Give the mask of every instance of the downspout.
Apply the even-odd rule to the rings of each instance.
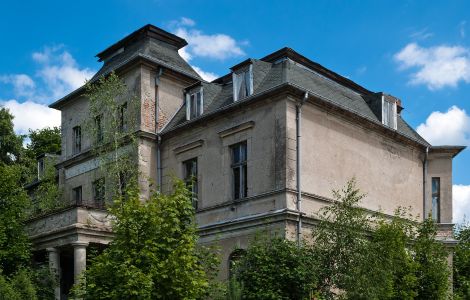
[[[428,163],[428,159],[429,147],[426,147],[424,160],[423,163],[423,222],[427,217],[427,183]]]
[[[301,118],[302,108],[303,104],[307,101],[309,95],[306,91],[302,100],[296,104],[296,174],[297,196],[297,210],[298,214],[297,233],[297,242],[300,246],[301,241],[302,227],[302,216],[301,207],[302,202],[301,179]]]
[[[163,68],[159,66],[155,79],[155,132],[157,136],[156,150],[157,180],[157,190],[161,192],[162,178],[161,169],[162,171],[161,162],[161,137],[159,134],[159,110],[158,108],[159,104],[158,91],[158,87],[160,82],[160,78],[163,72]]]

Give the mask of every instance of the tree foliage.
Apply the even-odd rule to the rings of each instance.
[[[9,276],[20,268],[25,266],[29,263],[30,253],[30,244],[24,229],[24,222],[27,210],[30,204],[27,194],[19,183],[20,176],[20,169],[15,165],[8,165],[0,162],[0,254],[0,267],[5,275]]]
[[[415,221],[407,209],[397,208],[395,216],[389,217],[379,214],[372,215],[360,207],[360,202],[364,196],[351,179],[342,190],[333,192],[335,200],[332,204],[323,208],[318,215],[319,222],[312,232],[312,243],[297,248],[294,243],[280,240],[256,241],[247,250],[245,257],[241,260],[238,280],[242,287],[242,299],[303,299],[307,295],[305,290],[295,295],[290,293],[297,290],[299,281],[302,287],[308,288],[317,299],[446,299],[450,296],[448,292],[449,276],[447,261],[447,252],[442,243],[436,240],[436,226],[430,218],[420,223]]]
[[[314,263],[309,247],[303,244],[299,247],[296,242],[290,241],[280,237],[272,238],[259,238],[252,243],[236,268],[235,274],[236,278],[242,284],[243,299],[310,299],[311,294],[316,287],[316,274],[312,272]]]
[[[454,289],[455,299],[470,299],[470,223],[466,223],[461,225],[456,229],[455,236],[459,244],[455,247],[453,269]]]
[[[110,210],[115,217],[113,228],[115,238],[104,252],[92,260],[91,266],[87,269],[84,275],[85,279],[78,288],[78,294],[85,299],[199,299],[204,295],[209,284],[207,275],[198,254],[196,229],[194,221],[194,210],[191,204],[191,195],[182,181],[175,181],[173,193],[166,195],[155,193],[146,201],[142,202],[136,189],[128,190],[126,200],[116,199],[114,204]]]
[[[17,135],[15,134],[13,124],[13,116],[6,107],[0,107],[0,161],[6,164],[11,164],[17,161],[20,157],[22,149],[23,136]]]

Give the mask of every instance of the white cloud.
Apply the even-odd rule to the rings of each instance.
[[[424,48],[415,43],[410,43],[394,56],[395,60],[400,64],[401,69],[417,69],[417,71],[411,74],[410,83],[415,85],[422,84],[426,85],[431,90],[436,90],[448,86],[455,87],[461,81],[470,83],[470,53],[469,49],[459,46],[450,46],[442,45],[434,47]]]
[[[462,223],[464,220],[469,221],[470,217],[470,185],[453,185],[453,223]]]
[[[85,81],[93,76],[94,71],[87,68],[81,68],[72,56],[63,45],[49,47],[44,47],[42,51],[32,53],[32,58],[36,65],[36,69],[32,75],[22,74],[16,74],[0,75],[0,82],[11,85],[13,89],[15,100],[0,101],[0,104],[10,109],[10,111],[15,117],[13,121],[16,132],[23,134],[28,132],[28,129],[38,129],[50,126],[60,126],[60,112],[53,109],[48,108],[46,104],[57,100],[77,88],[83,85]]]
[[[196,66],[192,66],[192,67],[204,80],[209,81],[209,82],[214,80],[219,77],[217,74],[210,72],[206,72],[201,69],[200,68]]]
[[[423,28],[423,29],[416,31],[415,31],[410,34],[410,38],[414,39],[415,40],[424,40],[429,38],[433,36],[434,35],[433,33],[428,31],[428,28]]]
[[[170,26],[175,34],[187,40],[188,44],[180,53],[187,61],[193,57],[201,57],[222,60],[232,57],[237,57],[245,55],[245,53],[242,48],[243,42],[239,42],[229,35],[221,33],[207,34],[195,28],[196,23],[194,20],[184,17],[183,17],[176,21],[170,22]]]
[[[420,124],[417,128],[417,132],[433,145],[470,145],[470,117],[466,112],[466,111],[456,106],[453,106],[445,112],[441,112],[437,111],[430,114],[425,123]]]
[[[15,132],[22,134],[27,134],[29,129],[41,129],[47,127],[60,126],[61,118],[60,111],[50,108],[45,105],[29,101],[20,103],[16,100],[10,100],[6,101],[0,101],[0,105],[1,105],[9,109],[14,116],[14,120],[13,120]]]
[[[18,74],[14,75],[6,75],[0,76],[0,82],[1,82],[13,85],[15,95],[22,97],[30,97],[34,92],[35,87],[36,87],[35,83],[30,76],[29,76],[25,74]]]

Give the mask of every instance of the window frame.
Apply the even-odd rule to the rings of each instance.
[[[192,204],[194,209],[198,210],[199,195],[198,178],[198,157],[193,157],[195,158],[188,159],[182,162],[183,168],[183,179],[186,185],[190,190],[192,194]]]
[[[103,142],[104,138],[103,123],[103,114],[100,114],[95,117],[96,136],[95,137],[96,141],[98,144]]]
[[[73,141],[72,154],[74,155],[80,153],[81,153],[82,147],[82,139],[81,126],[79,125],[73,127]]]
[[[248,144],[246,140],[230,145],[231,164],[230,164],[232,176],[232,181],[231,179],[232,187],[232,194],[233,200],[240,200],[246,198],[248,195]],[[238,151],[238,160],[236,160],[235,151]]]
[[[387,126],[396,130],[397,128],[397,102],[388,100],[383,96],[382,97],[382,124]]]
[[[74,204],[79,206],[83,204],[83,192],[82,187],[81,185],[72,189],[72,195],[74,203]]]
[[[127,118],[128,110],[128,106],[126,101],[119,106],[119,130],[120,132],[124,132],[127,131],[128,127]]]
[[[431,214],[432,218],[435,222],[440,223],[441,213],[441,206],[440,208],[441,202],[441,182],[440,177],[432,177],[431,182]]]
[[[242,71],[234,71],[232,74],[233,96],[233,101],[236,102],[251,96],[253,93],[253,66],[254,65],[250,64],[247,69],[242,69]],[[244,91],[244,95],[240,95],[240,91]]]
[[[204,98],[203,87],[198,88],[200,89],[196,89],[188,93],[186,93],[186,98],[185,102],[186,106],[186,119],[189,120],[196,118],[202,115],[204,110],[203,108],[204,104]]]
[[[105,180],[104,176],[100,178],[95,180],[92,184],[93,195],[93,199],[94,203],[100,206],[104,206],[105,199],[106,195]],[[99,196],[98,192],[100,192]]]

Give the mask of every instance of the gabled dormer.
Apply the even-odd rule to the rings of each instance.
[[[186,116],[186,120],[190,120],[198,117],[203,114],[204,108],[204,88],[201,82],[199,82],[185,89],[185,98]]]
[[[401,100],[391,95],[380,92],[367,97],[366,102],[382,124],[392,129],[397,130],[398,116],[403,108],[401,106]]]
[[[241,100],[250,96],[253,94],[253,63],[251,59],[249,59],[231,68],[232,72],[233,94],[233,101],[235,102]]]

